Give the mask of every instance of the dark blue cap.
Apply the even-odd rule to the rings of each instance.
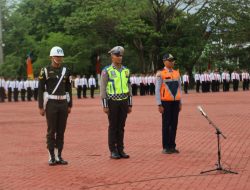
[[[175,59],[172,54],[171,54],[168,53],[164,55],[162,59],[163,61],[168,60],[175,60]]]

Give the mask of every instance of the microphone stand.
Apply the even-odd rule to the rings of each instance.
[[[218,158],[216,166],[218,166],[214,169],[213,169],[205,171],[200,172],[200,174],[202,174],[214,171],[222,171],[224,173],[237,174],[239,173],[230,170],[224,169],[221,164],[221,153],[220,138],[220,134],[225,140],[226,138],[226,136],[224,136],[220,129],[217,127],[207,115],[206,113],[205,115],[203,111],[201,111],[202,115],[208,120],[209,124],[213,126],[216,131],[217,139],[217,147],[218,151],[217,154]]]

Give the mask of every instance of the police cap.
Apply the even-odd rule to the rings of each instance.
[[[173,55],[169,53],[168,53],[164,55],[162,59],[163,61],[168,60],[175,60],[175,56],[174,58]]]
[[[121,46],[116,46],[112,48],[108,53],[118,55],[123,55],[124,53],[124,48]]]

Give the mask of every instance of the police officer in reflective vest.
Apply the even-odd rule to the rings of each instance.
[[[162,153],[165,154],[180,153],[176,148],[176,143],[175,143],[179,112],[181,109],[181,85],[180,74],[178,70],[174,70],[173,67],[175,62],[175,58],[170,54],[165,54],[163,57],[163,62],[165,66],[162,70],[157,72],[156,77],[157,77],[156,86],[156,98],[159,112],[162,114],[162,143],[163,149]]]
[[[129,78],[130,78],[130,70],[122,65],[122,60],[124,52],[124,48],[120,46],[116,46],[108,52],[111,56],[112,64],[104,68],[101,75],[100,95],[101,95],[103,106],[103,110],[108,116],[109,123],[108,136],[108,141],[109,149],[111,153],[111,159],[129,158],[129,155],[124,152],[124,129],[127,116],[132,110],[132,91]]]
[[[60,164],[65,165],[69,163],[62,158],[62,153],[64,142],[64,133],[66,128],[66,124],[68,115],[71,111],[72,103],[72,92],[70,80],[70,72],[66,67],[62,67],[61,64],[63,60],[64,53],[61,47],[56,46],[51,49],[50,53],[51,61],[51,65],[46,67],[41,70],[39,78],[38,95],[39,99],[39,110],[41,115],[44,116],[46,113],[47,125],[48,125],[47,132],[47,146],[49,153],[49,165],[53,165]]]

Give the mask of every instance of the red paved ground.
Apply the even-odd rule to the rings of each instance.
[[[1,152],[0,159],[0,190],[23,189],[36,190],[65,189],[82,190],[86,189],[105,190],[109,189],[120,190],[157,190],[161,189],[196,190],[212,189],[217,190],[246,190],[250,189],[250,92],[234,92],[222,93],[201,94],[191,93],[183,97],[184,105],[181,113],[177,137],[177,145],[181,152],[179,155],[161,155],[161,126],[160,116],[155,105],[154,97],[134,97],[133,113],[128,118],[126,129],[126,150],[132,157],[127,160],[110,160],[107,144],[107,118],[102,112],[99,99],[75,100],[74,107],[68,121],[68,127],[66,131],[64,157],[71,163],[67,166],[60,166],[50,167],[46,164],[48,159],[45,142],[45,135],[46,131],[45,118],[38,115],[37,103],[8,103],[0,104],[0,148]],[[212,173],[200,175],[201,171],[215,168],[215,163],[217,159],[217,148],[215,131],[207,121],[196,109],[196,105],[202,105],[209,116],[221,129],[227,137],[226,141],[222,138],[222,165],[240,173],[237,175]]]

